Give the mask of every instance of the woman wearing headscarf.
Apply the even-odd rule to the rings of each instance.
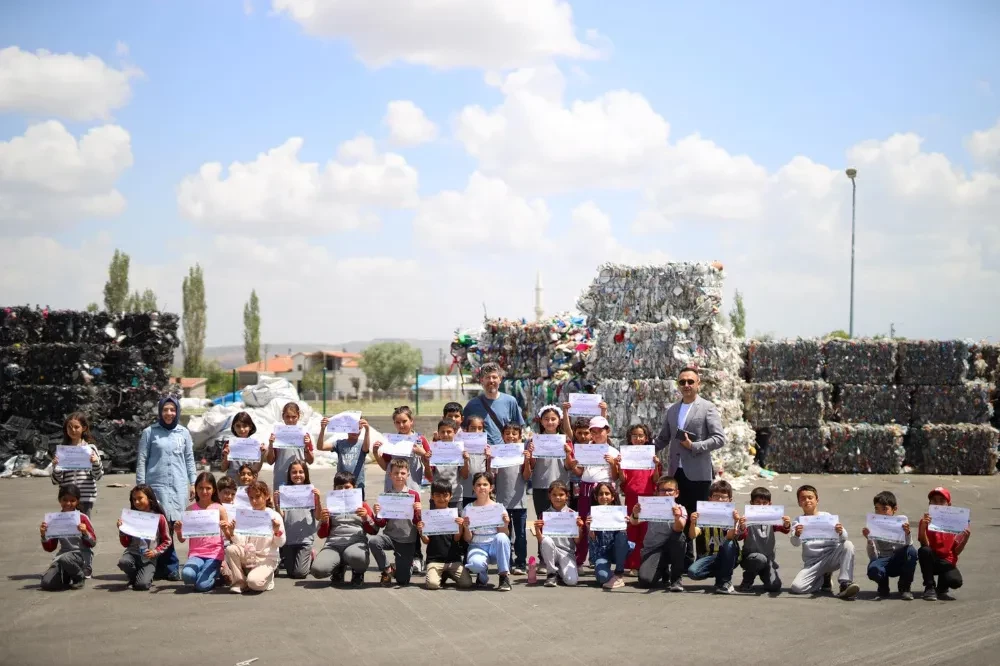
[[[176,398],[168,396],[160,400],[158,408],[158,420],[143,431],[139,442],[136,467],[136,483],[150,485],[167,518],[171,536],[175,521],[180,519],[192,493],[196,477],[192,438],[186,427],[180,425],[180,406]],[[157,558],[156,577],[176,581],[180,581],[179,562],[173,544]]]

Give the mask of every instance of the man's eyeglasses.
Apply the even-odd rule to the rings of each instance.
[[[678,385],[683,386],[691,386],[695,384],[697,380],[691,379],[681,379],[683,380],[678,380]]]

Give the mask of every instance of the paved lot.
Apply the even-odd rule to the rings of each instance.
[[[953,602],[872,601],[873,584],[864,579],[865,556],[860,556],[856,576],[863,590],[857,601],[763,596],[717,597],[691,582],[685,595],[641,591],[631,586],[610,594],[587,584],[574,589],[529,587],[517,580],[511,593],[375,588],[375,572],[368,572],[369,586],[361,590],[333,590],[325,582],[278,580],[274,591],[255,596],[188,592],[178,583],[159,583],[152,592],[128,592],[116,564],[120,552],[114,522],[127,500],[128,488],[107,488],[108,483],[132,484],[132,476],[107,476],[102,482],[94,521],[99,541],[94,576],[84,591],[49,593],[38,590],[38,579],[50,560],[39,544],[37,528],[45,511],[57,510],[56,489],[47,479],[0,480],[0,518],[5,529],[0,546],[0,564],[6,575],[0,581],[0,664],[234,664],[257,657],[256,666],[327,661],[355,664],[492,664],[527,658],[535,662],[594,664],[607,659],[645,665],[673,660],[696,664],[722,660],[753,664],[809,661],[818,664],[996,664],[1000,659],[1000,582],[996,554],[1000,549],[1000,477],[804,476],[800,479],[782,475],[768,482],[778,502],[794,506],[794,496],[780,489],[786,484],[814,483],[820,490],[821,507],[840,514],[862,553],[860,529],[874,493],[886,488],[896,493],[903,512],[915,517],[924,511],[927,490],[942,483],[952,489],[955,504],[972,507],[974,535],[959,564],[966,582]],[[779,560],[786,586],[801,560],[786,538],[779,538]],[[324,469],[313,474],[316,485],[329,488],[333,473]],[[381,485],[377,467],[369,467],[372,487]],[[748,501],[748,486],[736,500]]]

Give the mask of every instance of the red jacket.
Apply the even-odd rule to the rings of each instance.
[[[372,510],[366,501],[362,506],[366,511],[368,518],[371,519],[374,525],[366,521],[362,523],[362,529],[366,534],[374,535],[378,533],[377,521]],[[317,534],[318,538],[325,539],[329,536],[331,528],[330,521],[330,517],[320,524]]]
[[[158,543],[156,547],[152,549],[156,555],[160,555],[171,546],[172,540],[166,518],[162,513],[160,516],[158,530]],[[119,536],[120,542],[123,547],[128,548],[136,537],[119,532]]]

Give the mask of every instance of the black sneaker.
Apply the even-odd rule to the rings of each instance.
[[[879,601],[888,599],[890,595],[890,590],[888,586],[879,587],[874,598],[875,601]]]
[[[85,585],[85,577],[81,577],[71,581],[69,584],[69,590],[79,590],[84,589]]]
[[[166,580],[172,582],[181,582],[182,578],[180,573],[175,571],[170,573],[166,576]]]
[[[782,582],[779,576],[775,573],[773,574],[769,583],[766,588],[769,593],[775,593],[780,592],[782,586]]]
[[[832,590],[832,574],[824,574],[823,584],[822,582],[821,590]]]
[[[943,600],[950,601],[955,599],[949,592],[949,587],[938,584],[936,592],[938,599]]]
[[[684,588],[680,578],[677,579],[671,582],[669,586],[669,592],[680,593],[684,592]]]
[[[345,577],[345,573],[344,566],[340,565],[341,566],[336,567],[332,573],[331,580],[331,585],[343,585]]]
[[[549,573],[544,583],[544,587],[556,587],[558,583],[558,574],[554,573]]]
[[[744,580],[735,588],[736,592],[743,594],[752,593],[753,589],[753,585],[752,581],[748,582],[749,581]]]
[[[502,592],[511,591],[512,589],[510,581],[510,574],[504,574],[499,576],[499,584],[497,590]]]
[[[923,597],[924,600],[933,601],[938,601],[938,596],[934,586],[925,586]]]
[[[853,600],[860,590],[859,586],[853,582],[847,583],[842,582],[840,585],[840,590],[837,596],[841,599],[848,600]]]
[[[362,588],[364,585],[364,578],[365,574],[364,571],[352,571],[352,574],[350,582],[350,587],[358,588]]]

